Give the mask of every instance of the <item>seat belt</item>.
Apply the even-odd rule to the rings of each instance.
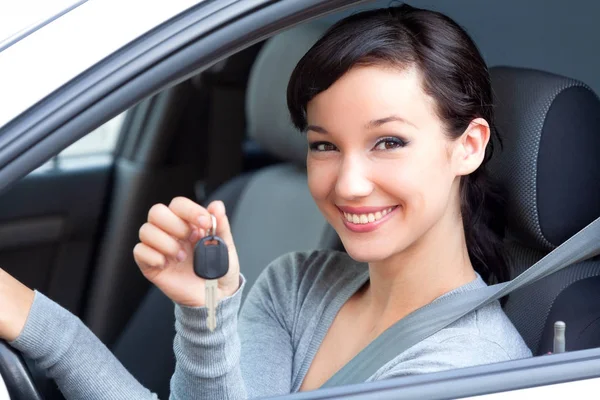
[[[391,326],[367,346],[324,384],[323,388],[364,382],[378,370],[398,355],[466,315],[520,288],[524,287],[568,266],[588,259],[600,254],[600,218],[598,218],[512,280],[502,283],[442,297],[416,310]]]

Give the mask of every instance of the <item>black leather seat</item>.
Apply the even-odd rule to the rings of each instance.
[[[595,219],[600,216],[600,101],[590,88],[578,81],[549,73],[519,68],[500,67],[491,69],[492,83],[496,98],[496,122],[504,141],[504,150],[493,157],[490,167],[508,195],[507,212],[508,219],[507,248],[510,254],[515,276],[531,265]],[[539,355],[552,351],[554,321],[561,320],[566,322],[567,351],[600,346],[600,259],[596,258],[570,267],[510,295],[504,308],[534,354]]]

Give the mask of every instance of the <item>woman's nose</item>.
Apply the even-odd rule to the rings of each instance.
[[[338,196],[342,198],[350,200],[368,196],[373,191],[373,184],[368,175],[368,169],[361,161],[354,158],[345,159],[341,164],[335,189]]]

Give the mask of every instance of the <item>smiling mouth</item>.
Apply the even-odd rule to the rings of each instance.
[[[375,212],[360,214],[349,213],[342,211],[343,215],[347,222],[358,225],[364,225],[378,221],[384,218],[388,214],[394,210],[398,206],[394,206]]]

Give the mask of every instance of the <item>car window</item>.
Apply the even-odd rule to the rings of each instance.
[[[63,169],[84,168],[108,163],[112,162],[113,154],[117,144],[121,128],[124,121],[126,112],[123,112],[94,130],[65,149],[60,153],[31,173],[46,172],[52,170]]]

